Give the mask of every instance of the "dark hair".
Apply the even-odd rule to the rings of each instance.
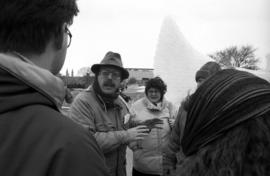
[[[55,38],[55,44],[56,48],[61,48],[63,39],[62,35],[62,27],[64,23],[72,24],[73,18],[78,12],[78,8],[75,0],[1,0],[0,21],[0,52],[10,52],[14,51],[24,53],[32,53],[39,54],[43,52],[50,39]]]
[[[270,174],[270,112],[260,117],[256,118],[250,119],[235,127],[229,131],[213,143],[210,144],[199,150],[196,154],[189,157],[184,158],[180,167],[179,166],[178,174],[182,176],[269,176]]]
[[[162,101],[163,97],[167,90],[167,86],[164,82],[160,77],[155,77],[151,79],[146,83],[145,92],[146,96],[148,91],[151,88],[155,88],[159,90],[161,94],[161,99]]]
[[[208,62],[201,67],[196,73],[195,78],[196,82],[198,82],[200,78],[205,79],[206,79],[211,76],[215,74],[216,73],[221,70],[221,66],[218,63],[211,61],[209,62]]]

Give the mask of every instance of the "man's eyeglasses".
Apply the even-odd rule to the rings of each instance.
[[[71,43],[72,37],[72,35],[70,31],[67,27],[66,25],[65,29],[65,33],[66,32],[68,36],[67,39],[67,47],[69,47]]]
[[[105,78],[109,78],[109,75],[111,75],[111,78],[115,80],[120,80],[121,76],[121,74],[117,72],[103,71],[102,72],[101,70],[100,75]]]

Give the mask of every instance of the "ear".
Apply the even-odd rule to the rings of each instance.
[[[67,25],[65,22],[63,25],[59,26],[56,30],[54,38],[54,44],[56,49],[58,50],[62,48],[63,46],[64,48],[64,40],[65,30],[67,26]]]

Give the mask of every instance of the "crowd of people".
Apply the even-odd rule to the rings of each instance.
[[[1,2],[0,19],[0,161],[0,175],[7,176],[126,176],[126,151],[129,147],[133,153],[133,176],[270,176],[270,82],[247,72],[223,68],[216,62],[207,62],[195,74],[197,89],[182,102],[179,108],[164,97],[167,91],[167,85],[161,77],[155,77],[146,82],[144,97],[131,104],[126,103],[127,98],[121,90],[122,82],[129,78],[129,72],[123,67],[121,54],[108,51],[100,63],[92,65],[91,69],[95,76],[93,84],[74,98],[64,85],[63,81],[55,76],[61,69],[66,57],[66,52],[71,43],[72,35],[68,28],[79,11],[75,0],[5,0]],[[65,98],[71,104],[70,113],[66,115],[61,114],[61,107]]]

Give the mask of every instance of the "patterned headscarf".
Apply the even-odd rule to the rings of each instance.
[[[187,119],[182,142],[183,153],[187,156],[189,156],[193,154],[203,147],[214,141],[223,135],[232,128],[249,119],[258,117],[265,113],[270,111],[270,83],[252,74],[246,72],[228,69],[219,72],[204,82],[197,90],[192,97],[189,110],[187,115]]]

